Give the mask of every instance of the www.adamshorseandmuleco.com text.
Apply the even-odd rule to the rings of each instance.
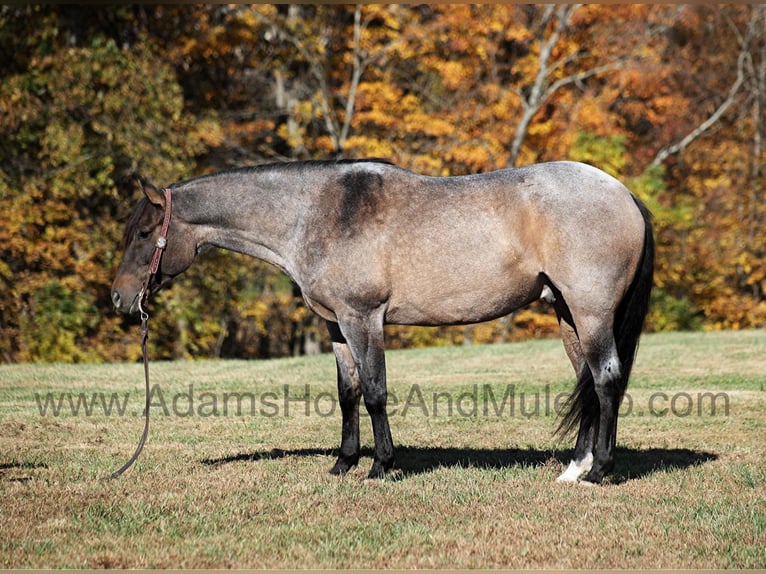
[[[534,390],[520,389],[515,385],[476,385],[458,391],[430,390],[417,383],[403,389],[388,390],[387,410],[390,417],[486,417],[527,418],[557,416],[564,413],[569,392],[555,391],[548,385]],[[318,390],[309,385],[288,385],[260,392],[196,390],[192,383],[182,390],[169,392],[156,383],[150,390],[149,407],[152,415],[184,417],[269,417],[311,416],[326,417],[339,416],[340,406],[336,395],[326,390]],[[627,392],[620,406],[620,416],[672,417],[709,417],[730,416],[730,395],[721,391],[653,391],[635,399]],[[74,416],[143,416],[145,400],[142,393],[139,401],[136,393],[104,393],[36,392],[35,397],[39,415],[45,417]]]

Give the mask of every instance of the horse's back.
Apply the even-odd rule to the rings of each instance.
[[[346,166],[351,171],[342,177],[340,204],[335,227],[341,241],[361,234],[396,252],[409,246],[425,256],[437,251],[447,251],[460,245],[472,247],[488,258],[499,256],[496,250],[506,251],[510,249],[527,258],[542,250],[566,250],[568,245],[583,244],[597,251],[598,245],[635,240],[641,243],[643,239],[643,219],[629,190],[618,180],[597,168],[583,163],[563,161],[546,163],[467,176],[445,177],[425,177],[391,165],[363,164]]]
[[[595,207],[605,212],[630,209],[631,193],[621,182],[605,172],[588,164],[570,161],[557,161],[464,176],[430,177],[417,174],[390,164],[363,162],[343,166],[343,171],[329,182],[341,196],[341,220],[337,222],[341,227],[354,222],[350,215],[362,210],[368,218],[381,219],[387,210],[399,216],[386,223],[395,223],[394,219],[408,225],[407,214],[422,222],[422,216],[435,214],[440,211],[457,214],[480,209],[491,210],[506,206],[511,209],[543,208],[553,212],[559,217],[574,210],[578,214]],[[362,219],[359,223],[370,224]]]

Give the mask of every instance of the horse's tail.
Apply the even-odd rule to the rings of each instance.
[[[614,333],[619,358],[621,362],[621,376],[618,382],[620,401],[627,388],[645,318],[648,312],[654,272],[654,239],[650,211],[637,197],[632,196],[644,220],[644,243],[642,255],[631,285],[619,305],[615,316]],[[579,375],[575,390],[564,405],[565,411],[556,432],[558,436],[565,436],[576,430],[583,419],[590,422],[598,418],[600,410],[591,370],[586,366]]]
[[[617,311],[615,325],[615,334],[618,353],[621,363],[621,377],[620,400],[626,390],[638,347],[639,340],[649,308],[651,292],[653,285],[655,258],[655,249],[653,232],[650,213],[648,209],[637,197],[632,196],[644,220],[644,244],[642,256],[632,283]]]

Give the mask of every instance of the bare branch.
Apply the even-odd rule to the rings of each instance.
[[[363,54],[361,43],[362,36],[371,20],[362,20],[362,5],[358,3],[355,7],[353,37],[353,60],[349,87],[345,98],[344,115],[342,125],[333,104],[334,97],[322,59],[305,45],[303,40],[272,19],[258,11],[254,11],[255,16],[262,22],[274,27],[282,37],[294,46],[309,66],[311,74],[318,84],[318,99],[327,132],[331,138],[336,153],[341,153],[348,138],[355,109],[356,98],[363,74],[368,65],[383,57],[388,52],[404,41],[403,38],[390,43],[371,55]]]
[[[338,150],[338,138],[340,131],[337,120],[330,106],[331,93],[328,85],[324,68],[320,60],[307,47],[302,40],[276,21],[257,10],[252,10],[253,15],[260,21],[274,28],[280,36],[292,44],[308,64],[311,73],[319,84],[319,102],[324,118],[326,128],[333,141],[334,145]]]
[[[727,94],[727,96],[709,116],[695,128],[677,142],[660,149],[651,163],[651,167],[657,167],[670,156],[681,152],[720,120],[723,115],[734,103],[737,95],[745,80],[745,64],[749,57],[749,44],[754,28],[751,22],[746,39],[741,37],[740,33],[736,33],[740,47],[740,52],[737,59],[737,75]]]
[[[622,69],[624,66],[624,60],[621,59],[614,62],[600,66],[575,74],[567,76],[558,80],[549,86],[544,95],[543,101],[547,101],[553,94],[563,87],[573,83],[579,87],[582,87],[582,82],[587,79],[604,73]]]
[[[572,15],[581,5],[561,5],[556,8],[553,4],[547,6],[541,24],[541,36],[543,35],[548,23],[553,17],[554,8],[556,21],[553,30],[547,40],[542,40],[540,50],[537,74],[527,97],[522,97],[522,104],[523,110],[516,128],[510,151],[510,164],[515,165],[532,120],[538,109],[545,103],[555,90],[551,91],[548,86],[552,69],[549,62],[553,51],[561,36],[568,25]]]
[[[363,31],[363,26],[361,22],[361,4],[357,4],[355,10],[354,23],[353,65],[351,81],[345,108],[345,113],[344,122],[339,135],[336,148],[336,152],[342,152],[349,133],[352,118],[354,113],[356,93],[366,64],[362,59],[361,54],[361,35]]]

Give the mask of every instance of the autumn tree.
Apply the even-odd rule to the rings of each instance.
[[[20,8],[10,16],[6,7],[2,37],[6,53],[9,36],[8,18],[30,27],[32,34],[25,38],[29,51],[17,57],[0,85],[0,155],[4,159],[0,171],[0,242],[3,246],[0,264],[0,320],[3,352],[6,360],[92,360],[129,355],[118,327],[121,321],[109,313],[109,284],[120,254],[121,221],[128,214],[132,174],[146,172],[171,181],[187,171],[189,162],[201,148],[193,133],[193,119],[183,113],[183,98],[172,69],[163,64],[148,44],[139,43],[126,49],[118,46],[114,39],[98,35],[85,38],[70,32],[65,14],[36,8]]]
[[[459,175],[558,159],[588,161],[626,182],[654,211],[658,259],[650,329],[756,327],[766,324],[763,174],[766,83],[766,10],[761,6],[605,5],[233,5],[0,7],[0,206],[4,215],[0,222],[0,351],[4,361],[132,359],[137,354],[130,321],[112,314],[108,288],[120,255],[121,228],[138,195],[133,174],[140,173],[160,185],[215,170],[276,161],[342,157],[382,157],[427,175]],[[265,264],[230,253],[213,251],[195,264],[174,287],[153,298],[155,321],[154,355],[169,358],[207,356],[263,357],[322,350],[323,327],[306,309],[290,279]],[[390,345],[403,346],[506,340],[555,333],[555,317],[535,306],[498,321],[471,329],[390,328],[387,334]]]
[[[762,80],[765,68],[766,12],[762,6],[713,8],[705,6],[684,6],[664,9],[657,14],[657,26],[662,28],[662,50],[657,51],[663,82],[661,92],[646,93],[646,103],[663,111],[651,122],[655,145],[649,168],[662,170],[664,185],[656,211],[666,217],[659,231],[661,240],[658,294],[666,297],[686,315],[669,327],[689,327],[704,323],[708,328],[738,328],[760,326],[766,321],[766,303],[764,299],[764,208],[762,169],[764,155],[760,140],[764,128]],[[690,326],[688,315],[696,319]]]

